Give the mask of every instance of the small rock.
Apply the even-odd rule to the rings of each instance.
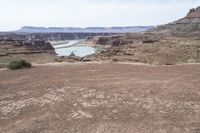
[[[118,110],[114,109],[116,110],[112,110],[112,113],[118,113]]]
[[[104,95],[103,94],[99,94],[95,96],[97,97],[95,98],[100,99],[104,99]]]

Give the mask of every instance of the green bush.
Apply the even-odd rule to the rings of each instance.
[[[15,60],[17,61],[12,61],[10,62],[8,67],[12,70],[15,70],[25,68],[29,68],[33,65],[31,63],[27,62],[24,60]]]
[[[29,62],[24,61],[26,60],[20,60],[21,64],[22,62],[23,67],[25,67],[29,68],[33,65]]]
[[[19,61],[14,61],[10,62],[8,67],[12,70],[20,69],[23,68],[23,64]]]

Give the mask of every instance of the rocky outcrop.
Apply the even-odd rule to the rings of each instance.
[[[195,8],[191,9],[190,10],[186,17],[184,18],[186,19],[199,18],[200,18],[200,7],[196,8],[195,10]]]
[[[177,36],[195,36],[200,37],[200,7],[199,7],[195,9],[191,9],[187,15],[183,18],[173,22],[166,25],[163,25],[159,26],[152,30],[149,30],[149,31],[157,34],[161,34]]]
[[[11,40],[1,40],[0,43],[0,56],[8,56],[17,55],[24,54],[22,55],[33,54],[44,53],[55,54],[55,51],[51,44],[47,42],[43,41],[27,41],[17,40],[13,40],[9,39]]]
[[[102,45],[106,46],[107,45],[115,47],[125,45],[134,43],[139,42],[148,43],[152,43],[157,41],[162,37],[155,35],[148,34],[136,33],[138,34],[134,33],[136,34],[128,34],[120,35],[105,37],[99,37],[94,39],[93,43],[97,44],[98,45]]]
[[[48,42],[42,41],[27,41],[23,42],[23,45],[27,47],[27,49],[32,50],[37,50],[35,51],[39,50],[54,51],[54,49],[52,45]]]
[[[133,40],[124,39],[124,36],[113,36],[111,37],[99,37],[98,40],[97,38],[95,43],[98,45],[103,45],[106,46],[104,45],[117,46],[125,45],[133,42],[131,41]]]
[[[83,60],[84,59],[78,56],[72,55],[69,56],[63,56],[55,58],[55,61],[58,62],[69,62],[70,63],[79,62]]]

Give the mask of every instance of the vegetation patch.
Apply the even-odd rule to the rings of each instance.
[[[24,60],[14,60],[16,61],[11,61],[8,66],[9,69],[14,70],[25,68],[29,68],[33,65],[31,63]]]

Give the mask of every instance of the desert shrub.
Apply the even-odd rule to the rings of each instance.
[[[114,58],[112,59],[114,62],[118,62],[119,61],[118,58]]]
[[[23,68],[23,64],[19,61],[11,61],[8,66],[11,70],[14,70]]]
[[[22,62],[23,67],[25,67],[29,68],[33,65],[31,63],[24,60],[20,60],[21,64]]]
[[[32,64],[28,62],[27,62],[24,60],[14,60],[16,61],[11,61],[8,66],[11,70],[15,70],[24,68],[28,68],[32,66]]]

